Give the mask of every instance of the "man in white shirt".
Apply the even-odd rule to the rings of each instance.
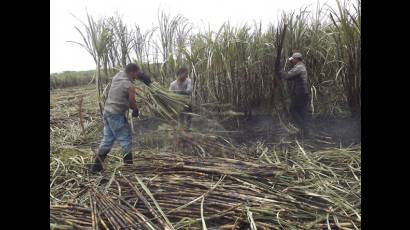
[[[191,95],[192,91],[192,81],[188,76],[188,69],[184,67],[182,67],[177,70],[176,74],[178,78],[170,84],[169,90],[174,92],[178,94],[189,95]],[[192,111],[192,107],[190,106],[184,110],[185,111],[180,114],[180,122],[185,123],[185,124],[189,129],[191,122],[191,116],[185,113],[191,113]]]
[[[184,67],[183,67],[179,69],[178,68],[177,73],[178,79],[174,81],[170,84],[169,90],[179,94],[190,95],[192,91],[192,82],[190,78],[188,78],[188,69]]]

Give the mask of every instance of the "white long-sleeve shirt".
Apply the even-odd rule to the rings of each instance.
[[[192,92],[192,80],[189,78],[188,77],[185,81],[180,84],[179,85],[177,80],[173,81],[170,85],[169,90],[175,92],[175,93],[184,94],[188,94]]]

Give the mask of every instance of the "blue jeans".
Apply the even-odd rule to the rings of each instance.
[[[132,134],[130,126],[124,114],[112,114],[108,112],[104,112],[103,120],[104,122],[103,137],[99,147],[99,154],[106,156],[111,149],[113,145],[115,140],[117,140],[121,146],[123,151],[124,156],[130,153],[132,148]]]

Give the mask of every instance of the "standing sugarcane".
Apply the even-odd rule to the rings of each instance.
[[[98,103],[101,117],[103,114],[103,110],[104,106],[103,102],[101,98],[103,92],[101,78],[101,68],[104,63],[107,59],[108,52],[111,48],[113,39],[111,30],[109,26],[104,18],[96,21],[87,13],[87,19],[88,25],[76,17],[81,23],[84,27],[85,33],[83,33],[76,25],[75,28],[79,33],[83,39],[82,43],[74,41],[67,41],[79,45],[82,47],[91,55],[95,63],[96,67],[96,72],[95,79],[98,99]],[[106,69],[104,73],[107,73]]]
[[[281,55],[287,27],[287,26],[286,22],[283,26],[282,32],[280,32],[280,27],[277,28],[276,35],[275,47],[276,51],[276,57],[274,65],[274,83],[273,81],[274,87],[274,107],[279,116],[284,113],[285,117],[289,117],[289,112],[288,112],[285,100],[285,93],[284,84],[282,78],[280,77],[281,65]],[[278,111],[277,104],[280,103],[282,108]]]

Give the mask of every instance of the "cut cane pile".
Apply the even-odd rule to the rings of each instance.
[[[197,154],[169,151],[144,151],[135,155],[134,165],[122,165],[119,157],[111,156],[107,159],[104,173],[95,175],[89,174],[88,167],[93,155],[85,151],[75,150],[74,154],[65,154],[65,159],[51,153],[50,190],[50,228],[55,229],[325,229],[361,229],[360,195],[361,189],[361,180],[360,145],[345,149],[331,148],[309,153],[297,142],[283,146],[259,146],[255,149],[235,149],[242,154],[237,159],[218,157],[216,147],[204,157]]]

